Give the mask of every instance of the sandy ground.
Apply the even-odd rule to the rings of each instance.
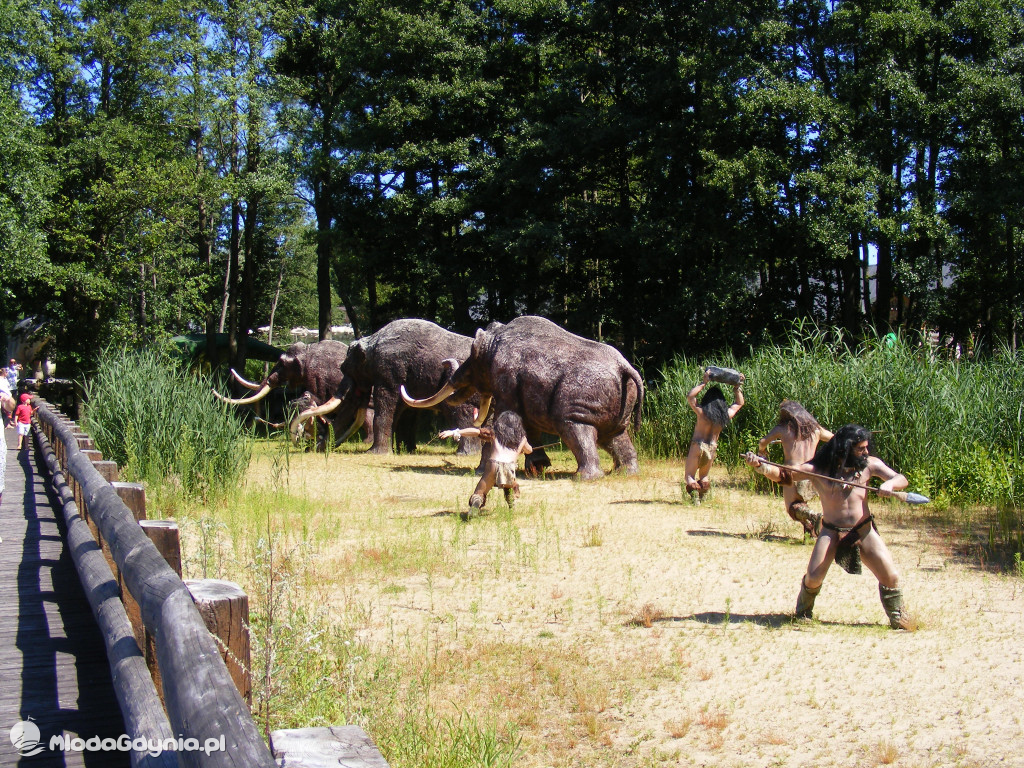
[[[382,655],[430,657],[439,705],[512,722],[523,739],[523,768],[554,766],[1024,766],[1024,581],[957,556],[950,544],[948,519],[924,508],[875,503],[880,530],[900,568],[906,600],[918,628],[912,632],[889,630],[872,575],[850,576],[834,565],[825,582],[811,623],[790,619],[811,546],[784,513],[781,498],[751,492],[748,473],[715,469],[713,493],[697,508],[681,497],[679,462],[648,463],[637,478],[610,477],[586,484],[568,478],[572,457],[563,457],[554,479],[523,481],[523,496],[511,514],[497,492],[487,500],[495,514],[465,525],[457,517],[474,484],[475,459],[439,455],[384,457],[351,454],[299,461],[291,468],[294,493],[329,497],[332,533],[323,544],[324,570],[337,579],[328,598],[338,621],[358,623],[358,637]]]

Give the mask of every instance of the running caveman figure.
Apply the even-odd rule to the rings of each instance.
[[[693,502],[698,505],[710,488],[709,473],[716,457],[718,439],[724,427],[728,425],[745,403],[742,391],[742,381],[734,385],[734,401],[732,405],[728,405],[720,387],[716,385],[707,390],[699,406],[697,402],[697,397],[709,381],[709,372],[705,370],[702,382],[694,387],[687,395],[687,402],[697,417],[685,464],[685,486]]]
[[[767,459],[769,445],[779,441],[782,445],[785,465],[795,466],[811,460],[820,441],[832,440],[833,433],[821,426],[812,414],[797,401],[786,399],[780,403],[778,421],[775,427],[759,441],[757,454]],[[783,496],[788,515],[803,526],[805,535],[817,536],[820,529],[822,514],[811,510],[808,504],[817,494],[810,479],[803,479],[783,487]]]
[[[811,461],[792,467],[781,468],[765,464],[755,453],[747,453],[744,458],[756,470],[774,482],[789,485],[798,480],[810,478],[822,500],[823,515],[821,531],[813,548],[806,573],[803,577],[796,607],[796,618],[811,618],[814,603],[833,559],[850,573],[860,573],[862,561],[878,580],[880,597],[891,627],[895,629],[903,628],[903,599],[899,584],[899,576],[890,553],[878,532],[867,502],[867,489],[847,485],[844,481],[866,485],[873,476],[883,481],[876,491],[884,497],[907,487],[909,481],[870,453],[870,431],[852,423],[838,430],[831,441],[820,446]],[[815,477],[805,473],[819,474],[826,477]]]
[[[461,514],[462,519],[467,521],[482,514],[488,492],[495,486],[503,489],[506,502],[511,509],[520,492],[515,475],[519,454],[530,454],[533,450],[527,439],[522,420],[516,412],[507,409],[497,416],[492,428],[484,427],[445,430],[439,433],[439,437],[459,439],[463,436],[478,436],[483,443],[492,443],[489,457],[485,464],[482,476],[469,500],[469,509]]]

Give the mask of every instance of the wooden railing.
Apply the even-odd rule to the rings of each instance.
[[[251,693],[248,641],[248,601],[238,585],[218,580],[182,581],[176,525],[172,522],[145,520],[145,494],[142,485],[118,482],[117,463],[104,460],[91,439],[48,402],[36,396],[38,452],[50,474],[66,526],[68,546],[86,594],[104,638],[116,693],[129,739],[145,739],[148,744],[185,745],[185,749],[132,750],[132,765],[150,768],[215,768],[241,766],[248,768],[318,768],[326,764],[363,768],[388,768],[388,764],[365,732],[356,725],[272,730],[269,750],[250,715]]]
[[[61,502],[71,553],[88,599],[104,636],[116,693],[125,721],[126,737],[169,746],[175,740],[182,750],[131,751],[133,766],[169,766],[269,768],[278,764],[266,745],[187,586],[148,537],[107,477],[96,467],[93,449],[79,447],[80,439],[88,445],[88,438],[77,434],[71,422],[36,397],[39,448]],[[146,662],[146,656],[121,600],[122,584],[128,591],[155,651],[163,698],[163,705]]]

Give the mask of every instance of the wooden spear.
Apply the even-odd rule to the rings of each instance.
[[[758,456],[761,463],[780,468],[797,471],[801,474],[871,491],[879,492],[879,488],[812,472],[797,470],[790,466],[773,462]],[[929,503],[930,499],[923,495],[914,492],[898,491],[890,491],[891,495],[906,503],[917,505]],[[752,452],[748,452],[745,456],[757,456]]]

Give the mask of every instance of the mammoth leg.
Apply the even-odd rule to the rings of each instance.
[[[601,446],[607,450],[613,458],[614,464],[613,471],[622,471],[626,474],[631,475],[637,474],[639,470],[636,450],[628,433],[623,431]]]
[[[363,427],[365,434],[364,442],[372,445],[373,437],[374,412],[373,408],[369,406],[365,408],[365,413],[363,423]]]
[[[530,477],[542,477],[545,472],[552,464],[544,448],[534,447],[533,452],[525,455],[525,474]],[[542,445],[543,433],[527,430],[527,438],[532,447]]]
[[[416,449],[416,437],[417,415],[415,410],[403,407],[396,416],[393,429],[396,453],[414,453]]]
[[[391,391],[375,390],[374,396],[373,441],[369,453],[386,454],[391,452],[391,441],[397,404],[397,395]]]
[[[597,450],[597,430],[589,425],[570,422],[564,426],[560,434],[562,438],[575,457],[578,463],[578,472],[582,480],[590,480],[603,477]]]

